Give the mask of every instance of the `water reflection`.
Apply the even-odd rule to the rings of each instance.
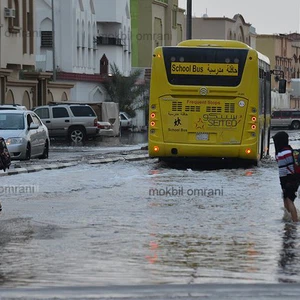
[[[282,249],[280,255],[280,259],[278,263],[279,267],[279,271],[280,275],[279,282],[298,282],[298,280],[292,278],[299,275],[300,267],[299,265],[300,259],[298,247],[296,242],[298,234],[297,233],[297,225],[290,223],[285,223],[282,241]]]
[[[85,146],[86,147],[110,147],[126,145],[132,145],[147,144],[148,142],[148,136],[147,132],[139,132],[123,131],[121,135],[122,136],[114,137],[100,136],[95,139],[91,139],[83,143],[79,143],[75,144],[70,143],[64,139],[63,138],[51,139],[51,145],[54,146],[62,146],[81,147]]]
[[[3,221],[0,221],[0,286],[5,285],[9,285],[17,279],[21,285],[28,280],[35,277],[33,270],[31,268],[30,263],[28,263],[26,268],[20,266],[20,261],[22,260],[24,248],[28,245],[33,238],[34,232],[29,224],[30,220],[23,218],[16,219],[12,219]]]
[[[123,131],[121,135],[120,140],[121,144],[126,145],[132,145],[143,144],[148,142],[148,136],[147,132],[135,132],[135,133],[128,131]]]

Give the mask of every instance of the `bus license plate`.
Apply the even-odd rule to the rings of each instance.
[[[196,139],[199,140],[208,140],[209,138],[209,134],[207,133],[197,133],[196,135]]]

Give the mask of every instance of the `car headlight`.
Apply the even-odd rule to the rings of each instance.
[[[23,138],[22,138],[12,137],[14,138],[10,138],[6,139],[6,145],[21,144],[23,143]]]

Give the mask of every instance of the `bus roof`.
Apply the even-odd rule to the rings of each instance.
[[[212,39],[194,39],[190,40],[186,40],[181,42],[176,46],[183,47],[207,47],[205,46],[214,47],[237,48],[249,49],[253,49],[250,46],[242,42],[234,40],[230,40]],[[254,49],[258,54],[258,58],[268,64],[270,64],[270,62],[269,58],[265,55]]]
[[[192,40],[187,40],[180,42],[177,46],[197,47],[201,46],[203,47],[207,46],[214,47],[226,47],[231,48],[229,47],[238,48],[251,48],[251,47],[244,43],[239,41],[233,40],[210,39],[194,39]]]
[[[270,59],[265,55],[257,51],[258,55],[258,58],[263,61],[267,63],[268,64],[270,64]]]

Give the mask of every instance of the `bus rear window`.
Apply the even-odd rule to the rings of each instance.
[[[237,86],[240,84],[247,56],[249,49],[231,49],[209,48],[167,47],[163,48],[163,53],[167,76],[169,83],[176,85],[229,86]]]

